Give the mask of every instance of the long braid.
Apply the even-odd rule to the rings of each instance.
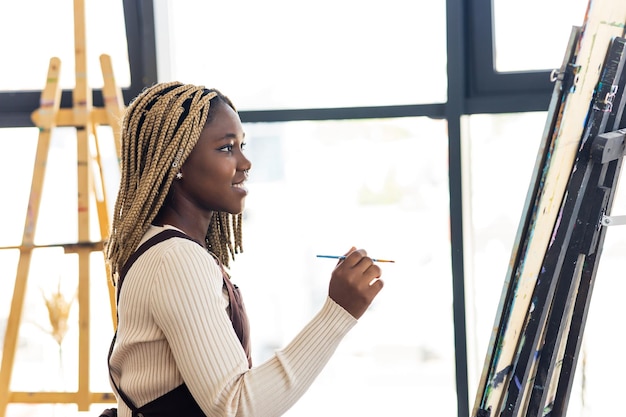
[[[218,212],[213,214],[206,240],[209,250],[215,254],[227,267],[229,258],[234,258],[235,254],[243,252],[242,241],[242,214],[233,215],[223,212]]]
[[[210,120],[210,102],[214,99],[223,101],[234,109],[232,102],[218,91],[201,86],[185,85],[178,82],[157,84],[145,90],[130,103],[122,121],[121,171],[120,186],[114,208],[111,232],[105,248],[107,261],[111,264],[114,284],[123,265],[136,249],[145,233],[163,205],[176,174],[193,149],[205,124]],[[229,266],[229,260],[242,251],[241,240],[241,214],[235,215],[216,211],[211,221],[206,239],[210,249],[224,265]]]

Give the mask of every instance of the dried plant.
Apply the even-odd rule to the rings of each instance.
[[[42,293],[47,307],[51,327],[48,331],[60,347],[67,332],[69,327],[68,320],[72,305],[76,297],[75,295],[69,299],[61,292],[61,284],[59,279],[57,290],[48,296]]]

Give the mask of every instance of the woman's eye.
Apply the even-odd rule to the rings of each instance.
[[[246,149],[247,145],[247,143],[246,142],[242,142],[240,146],[240,148],[242,151]]]
[[[236,145],[234,144],[228,144],[219,148],[218,150],[224,152],[232,153],[235,148]],[[242,151],[245,149],[246,145],[246,143],[242,142],[239,146],[240,150]]]

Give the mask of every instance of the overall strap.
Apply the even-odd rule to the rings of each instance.
[[[221,265],[224,276],[224,285],[228,292],[230,304],[230,318],[235,332],[243,347],[247,357],[249,369],[252,367],[251,347],[250,336],[250,327],[243,300],[238,287],[230,281],[226,272]]]
[[[166,229],[145,241],[129,258],[122,268],[121,271],[117,287],[117,300],[119,303],[119,296],[124,278],[135,261],[145,252],[153,246],[161,242],[174,237],[184,238],[192,241],[197,242],[184,233],[174,229]]]

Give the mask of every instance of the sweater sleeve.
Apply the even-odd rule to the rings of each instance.
[[[152,314],[167,340],[180,373],[193,396],[207,416],[280,416],[292,406],[305,392],[329,360],[339,343],[356,322],[350,314],[328,297],[321,309],[291,342],[267,361],[259,366],[248,369],[247,358],[230,322],[222,293],[222,278],[221,271],[215,261],[196,245],[178,245],[164,255],[162,267],[151,290],[151,302]]]

